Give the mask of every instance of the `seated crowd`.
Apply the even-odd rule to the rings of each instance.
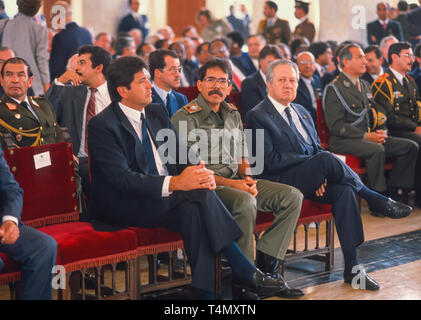
[[[187,26],[179,40],[169,26],[149,35],[147,16],[138,14],[139,0],[130,0],[131,13],[122,19],[116,39],[102,31],[93,40],[88,30],[73,23],[70,7],[66,2],[59,1],[66,9],[66,28],[52,38],[46,74],[39,60],[35,63],[10,43],[6,27],[0,55],[1,71],[0,134],[10,133],[16,148],[63,142],[61,128],[67,128],[73,147],[80,202],[81,220],[91,222],[94,226],[164,228],[181,233],[192,273],[192,285],[201,299],[212,298],[214,291],[214,257],[219,251],[226,257],[233,271],[233,297],[255,299],[264,296],[298,298],[304,295],[302,290],[289,287],[280,270],[300,214],[303,199],[330,204],[345,261],[343,275],[345,284],[360,276],[361,289],[378,290],[381,286],[359,266],[357,249],[365,240],[357,197],[365,199],[372,215],[397,219],[407,217],[414,209],[408,205],[410,192],[415,190],[415,206],[421,209],[421,104],[419,94],[421,79],[421,45],[412,38],[405,40],[392,22],[391,32],[375,33],[374,26],[368,28],[370,45],[366,48],[355,42],[314,42],[314,27],[308,18],[308,2],[296,1],[296,17],[302,21],[293,33],[289,28],[288,21],[277,18],[277,5],[270,0],[265,3],[265,19],[260,24],[258,33],[250,34],[247,25],[233,15],[229,19],[215,20],[208,10],[199,11],[197,21],[204,27],[201,37],[194,26]],[[2,199],[0,237],[0,251],[25,265],[21,299],[51,299],[51,269],[55,263],[57,246],[54,239],[21,223],[22,191],[14,179],[0,150],[0,190]],[[258,211],[273,212],[274,219],[271,226],[257,242],[254,250],[253,235]],[[367,174],[364,180],[332,153],[357,156],[365,161]],[[318,108],[322,108],[330,136],[327,149],[322,148],[318,135],[320,122]],[[33,7],[28,11],[28,1],[18,0],[20,13],[15,19],[33,17],[39,10],[40,2],[31,1]],[[381,2],[377,7],[380,22],[391,8]],[[386,173],[384,169],[386,158],[393,158],[393,169]],[[276,33],[277,24],[289,32],[281,34]],[[257,155],[253,164],[246,149]],[[164,131],[170,143],[161,138]],[[21,23],[34,24],[31,18]],[[34,131],[39,132],[39,140],[33,136]],[[216,30],[224,30],[224,34],[215,34]],[[249,131],[253,139],[245,139]]]

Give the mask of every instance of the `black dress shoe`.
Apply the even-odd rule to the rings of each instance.
[[[366,271],[363,269],[356,274],[354,273],[344,277],[344,282],[353,286],[353,288],[357,290],[359,289],[363,290],[376,291],[380,289],[380,287],[378,283],[373,279],[367,275]],[[355,281],[353,282],[354,277]]]
[[[233,296],[236,295],[238,296],[241,292],[241,295],[251,297],[254,293],[258,297],[269,297],[274,296],[281,291],[286,288],[282,287],[279,281],[265,274],[256,268],[252,275],[252,278],[248,280],[236,278],[233,274],[232,280],[232,284]]]
[[[398,202],[395,201],[390,198],[389,197],[385,210],[382,212],[378,212],[372,213],[372,215],[377,214],[375,215],[379,214],[393,219],[400,219],[409,216],[409,215],[413,210],[413,208],[405,204]]]
[[[290,288],[282,276],[280,270],[282,265],[282,261],[263,253],[258,250],[256,256],[257,260],[256,264],[258,269],[270,276],[278,281],[281,289],[276,295],[278,297],[290,299],[299,298],[304,296],[304,292],[299,289]]]

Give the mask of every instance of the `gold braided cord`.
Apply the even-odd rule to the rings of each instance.
[[[371,85],[372,89],[374,86],[377,90],[374,95],[374,99],[376,97],[379,92],[383,94],[392,105],[392,106],[394,105],[394,101],[393,90],[391,82],[386,79],[384,79],[384,80],[380,85],[380,86],[377,85],[377,81],[373,82],[372,87]],[[390,93],[392,94],[389,97],[382,89],[381,91],[381,86],[382,86],[385,81],[387,85]]]
[[[22,136],[31,138],[35,138],[35,142],[30,146],[38,146],[41,138],[41,132],[39,131],[39,127],[34,129],[28,130],[19,130],[11,126],[4,121],[0,118],[0,125],[12,132],[16,134],[22,135]],[[35,131],[38,130],[38,133],[34,134],[30,133],[27,132],[33,132]]]

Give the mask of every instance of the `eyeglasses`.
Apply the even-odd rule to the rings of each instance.
[[[171,73],[180,73],[181,75],[183,68],[181,67],[172,67],[168,69],[167,70]],[[166,69],[162,69],[163,72]]]
[[[415,59],[415,55],[407,53],[403,53],[405,54],[401,54],[399,55],[403,56],[407,58],[410,58]]]
[[[314,65],[314,62],[312,61],[300,61],[299,64],[302,65]]]
[[[214,87],[217,83],[220,88],[226,88],[229,86],[230,82],[228,79],[220,78],[209,77],[204,79],[205,84],[209,87]]]

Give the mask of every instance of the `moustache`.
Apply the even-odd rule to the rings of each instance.
[[[223,93],[220,91],[215,89],[215,90],[210,91],[209,94],[210,95],[216,94],[220,96],[221,97],[223,97]]]

